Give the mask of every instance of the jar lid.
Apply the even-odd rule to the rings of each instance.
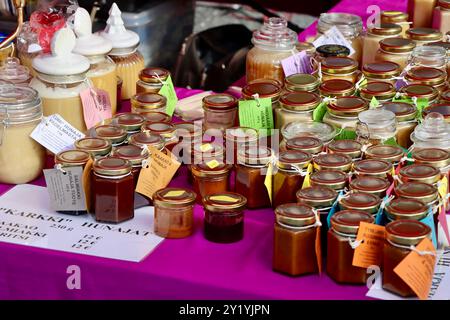
[[[205,142],[200,143],[196,143],[193,148],[194,154],[194,158],[207,159],[220,159],[220,160],[224,159],[225,151],[225,149],[223,145],[216,143],[204,141]]]
[[[109,12],[109,17],[107,21],[107,25],[105,29],[98,34],[103,37],[111,41],[112,43],[113,49],[120,49],[137,47],[139,43],[140,39],[138,34],[125,28],[124,23],[122,19],[122,13],[118,7],[116,3],[113,3]]]
[[[387,61],[378,62],[368,63],[364,64],[362,69],[363,73],[366,77],[371,77],[381,79],[388,79],[400,75],[401,71],[400,65],[394,62]]]
[[[415,106],[411,104],[403,102],[384,102],[380,105],[382,109],[390,111],[394,113],[398,122],[414,120],[416,116],[417,110]]]
[[[107,39],[96,34],[92,34],[92,21],[90,15],[87,10],[81,7],[78,7],[75,12],[74,16],[73,25],[73,29],[78,38],[76,40],[76,44],[73,50],[73,52],[84,56],[105,55],[112,50],[112,45],[111,41]]]
[[[450,102],[450,90],[445,90],[447,91],[442,92],[441,96],[441,100],[443,100],[447,102]]]
[[[155,192],[153,199],[154,204],[163,207],[173,208],[186,206],[193,205],[195,201],[197,195],[192,191],[188,189],[182,188],[165,188],[159,190]]]
[[[436,68],[424,67],[416,67],[409,70],[404,78],[410,83],[416,83],[425,84],[433,86],[434,85],[438,85],[445,82],[447,76],[445,72],[441,70]]]
[[[439,93],[435,88],[429,85],[421,84],[410,84],[401,88],[400,91],[402,93],[409,97],[428,98],[430,102],[434,100],[438,97]]]
[[[349,96],[355,93],[355,85],[351,82],[347,80],[337,79],[332,79],[330,80],[323,81],[319,88],[321,94],[325,96]]]
[[[418,124],[415,129],[410,138],[414,141],[419,140],[422,142],[427,142],[432,144],[433,146],[437,144],[448,146],[450,146],[450,124],[446,123],[444,117],[440,113],[432,112],[428,114],[427,113],[422,123]]]
[[[167,114],[162,112],[153,111],[149,111],[147,112],[140,112],[139,114],[143,116],[145,120],[146,123],[157,122],[170,122],[172,117]]]
[[[200,127],[191,122],[179,122],[173,124],[176,130],[176,135],[178,138],[182,138],[188,140],[192,143],[201,139],[203,134],[202,127]]]
[[[425,224],[421,222],[414,220],[397,220],[391,222],[387,224],[386,229],[386,235],[387,239],[397,244],[404,245],[416,245],[420,243],[424,238],[429,238],[431,235],[431,228]]]
[[[391,23],[408,22],[409,15],[407,13],[399,11],[395,11],[387,10],[381,12],[381,21],[385,23]]]
[[[297,41],[296,46],[297,51],[301,52],[302,51],[306,51],[307,54],[311,55],[315,53],[316,49],[315,47],[312,43],[308,42],[298,42]]]
[[[311,154],[306,152],[295,150],[288,150],[279,153],[277,166],[281,169],[288,170],[294,170],[295,167],[300,169],[306,167],[310,162],[312,158]]]
[[[72,53],[76,43],[76,39],[72,30],[68,28],[64,28],[55,32],[51,42],[51,54],[46,54],[42,53],[35,57],[32,61],[33,68],[38,72],[48,75],[60,76],[65,75],[78,75],[87,72],[90,67],[90,63],[88,59],[81,55]]]
[[[353,140],[335,140],[328,145],[328,150],[332,153],[342,154],[346,154],[353,158],[355,158],[360,157],[361,153],[362,144],[357,141]]]
[[[357,173],[367,175],[376,175],[387,174],[391,172],[393,167],[392,163],[388,162],[384,160],[374,159],[366,159],[364,160],[360,160],[355,162],[354,165],[354,169]]]
[[[166,97],[156,93],[151,93],[147,92],[143,93],[139,93],[131,97],[131,104],[133,107],[137,107],[144,108],[149,110],[154,109],[158,109],[166,106],[167,102],[167,101]]]
[[[93,169],[95,173],[102,175],[109,176],[116,176],[125,175],[131,172],[132,166],[128,160],[113,156],[109,156],[95,160],[93,165]]]
[[[277,206],[275,210],[276,221],[284,225],[295,227],[302,227],[312,225],[316,223],[316,216],[312,207],[304,204],[294,203],[288,203]]]
[[[20,123],[32,120],[38,120],[42,118],[42,112],[41,101],[37,91],[31,88],[23,86],[13,86],[8,85],[4,86],[0,86],[0,120],[4,125],[15,124],[20,124]]]
[[[368,103],[364,100],[358,97],[352,96],[346,96],[335,99],[337,101],[333,101],[328,104],[327,109],[330,113],[341,116],[355,117],[361,112],[368,109]]]
[[[438,191],[436,186],[432,185],[432,184],[414,181],[410,181],[412,182],[408,182],[401,184],[397,185],[395,189],[397,196],[407,198],[413,198],[421,200],[425,202],[425,198],[436,196]]]
[[[438,6],[439,6],[445,9],[450,9],[450,0],[439,0],[438,2]]]
[[[306,92],[293,92],[282,95],[280,99],[280,103],[282,108],[292,111],[308,111],[313,110],[320,104],[321,100],[320,96],[314,93]]]
[[[371,210],[375,209],[379,207],[381,203],[380,197],[371,193],[359,192],[353,192],[340,199],[339,204],[341,208],[349,210],[349,209],[362,210]]]
[[[433,184],[440,180],[441,173],[439,169],[431,165],[425,164],[413,164],[401,168],[399,173],[399,177],[401,181],[405,182],[414,181],[423,182]]]
[[[80,150],[68,150],[66,151],[62,151],[55,155],[55,162],[56,164],[60,164],[63,166],[83,166],[88,162],[90,158],[90,154],[88,152]]]
[[[400,35],[402,31],[402,27],[400,25],[393,23],[382,23],[378,26],[375,26],[371,28],[368,29],[368,32],[375,35],[385,36],[389,36]]]
[[[219,110],[228,110],[233,109],[237,107],[238,100],[233,96],[229,94],[212,94],[207,96],[202,99],[203,107],[203,108],[208,109]]]
[[[76,141],[75,142],[74,144],[77,149],[85,151],[89,153],[93,156],[102,156],[106,155],[110,153],[112,147],[111,142],[102,138],[88,137],[86,138],[82,138]]]
[[[158,134],[163,136],[169,134],[173,134],[176,130],[174,125],[170,123],[164,122],[154,122],[150,123],[145,123],[142,127],[142,131],[149,131],[153,133]]]
[[[296,32],[295,32],[287,27],[287,22],[285,19],[278,17],[264,17],[264,23],[260,29],[256,30],[253,34],[252,43],[256,45],[266,46],[272,48],[279,50],[292,50],[297,42],[298,38]]]
[[[120,158],[125,159],[130,161],[133,167],[138,167],[142,166],[142,161],[148,158],[149,154],[148,150],[144,150],[139,147],[135,145],[122,145],[124,146],[119,146],[114,149],[112,153],[112,155]]]
[[[3,66],[0,67],[0,80],[3,80],[11,84],[28,84],[32,77],[28,68],[20,64],[20,59],[13,57],[8,57],[4,62]]]
[[[410,39],[400,38],[385,38],[379,42],[380,49],[386,52],[393,53],[405,53],[412,52],[416,45],[414,41]]]
[[[127,131],[123,128],[119,126],[113,125],[101,125],[94,128],[97,137],[105,139],[110,141],[113,145],[116,144],[123,142],[127,137]]]
[[[321,152],[323,149],[323,144],[320,139],[314,137],[308,136],[300,136],[287,140],[286,144],[286,148],[289,150],[297,150],[306,152],[314,154]]]
[[[238,211],[245,209],[246,204],[248,200],[243,196],[239,194],[231,192],[221,192],[205,196],[203,199],[203,204],[206,210],[216,212],[221,212],[227,214],[233,215],[236,213],[231,210]]]
[[[429,164],[434,166],[438,168],[442,168],[447,166],[450,162],[450,154],[447,150],[435,148],[425,148],[421,149],[414,149],[412,152],[412,157],[416,163]]]
[[[321,13],[319,19],[317,26],[318,31],[323,34],[330,29],[335,26],[345,37],[350,37],[350,38],[358,36],[362,32],[363,28],[363,24],[362,20],[360,16],[346,13]]]
[[[318,88],[320,84],[320,80],[316,77],[312,75],[308,74],[293,74],[285,78],[285,86],[286,90],[293,91],[314,91]]]
[[[227,174],[229,173],[232,167],[231,165],[220,163],[216,166],[211,166],[208,161],[203,161],[200,163],[196,164],[192,164],[191,167],[192,174],[195,176],[202,177],[206,177],[222,175]]]
[[[116,121],[117,125],[118,125],[127,131],[133,131],[140,130],[140,129],[144,123],[145,120],[143,116],[139,114],[128,112],[117,114],[112,118]]]
[[[297,199],[299,203],[302,203],[310,205],[314,207],[324,207],[331,206],[335,200],[337,196],[337,192],[333,189],[325,186],[313,186],[315,187],[310,187],[298,190],[296,194]]]
[[[395,95],[396,93],[396,89],[391,83],[379,81],[380,82],[370,82],[366,85],[360,89],[360,96],[365,99],[370,100],[374,97],[380,100],[392,99]]]
[[[447,56],[450,56],[450,42],[438,41],[436,42],[426,43],[425,46],[428,47],[438,47],[444,49],[446,52]],[[442,49],[441,52],[443,52]]]
[[[166,81],[170,74],[170,73],[171,72],[166,69],[158,67],[150,67],[144,69],[140,71],[139,75],[139,79],[147,83],[152,83],[161,84],[161,81]]]
[[[336,135],[337,129],[331,125],[326,123],[316,122],[293,121],[286,124],[281,128],[281,133],[285,140],[289,140],[296,137],[301,136],[311,136],[319,139],[324,144],[326,144],[332,140]]]
[[[157,148],[155,149],[160,150],[162,150],[163,149],[165,145],[164,140],[162,136],[158,134],[150,132],[140,132],[130,136],[129,140],[129,144],[132,144],[142,148],[144,146]]]
[[[384,192],[390,187],[390,182],[386,179],[378,177],[366,176],[361,176],[355,179],[350,182],[350,189],[360,192],[375,193],[379,193]]]
[[[365,154],[366,158],[385,160],[391,162],[399,162],[404,155],[404,153],[401,147],[397,146],[389,145],[372,145],[366,149]]]
[[[373,223],[374,219],[370,214],[361,210],[343,210],[335,213],[331,218],[331,227],[335,230],[342,233],[347,234],[357,234],[359,228],[360,222]]]
[[[314,172],[310,177],[311,186],[324,186],[329,187],[335,190],[342,189],[345,185],[347,181],[347,174],[342,171],[332,170],[322,170]]]
[[[351,166],[352,162],[352,158],[345,154],[341,154],[332,153],[328,154],[321,154],[313,159],[315,169],[318,170],[338,170],[347,171]]]
[[[227,140],[240,143],[244,143],[253,142],[258,140],[258,131],[252,128],[242,127],[235,127],[227,129],[226,128],[224,135],[225,140]]]
[[[406,31],[406,36],[411,39],[413,40],[424,41],[438,41],[442,40],[443,36],[442,32],[436,29],[430,28],[424,28],[421,27],[417,28],[412,28]]]
[[[450,104],[446,103],[447,104],[437,104],[430,106],[429,106],[424,109],[423,110],[423,116],[426,116],[434,112],[441,114],[445,119],[446,119],[450,118]]]
[[[327,57],[322,60],[321,64],[322,72],[332,74],[346,74],[354,72],[358,69],[358,62],[352,58],[346,57]]]
[[[316,52],[322,57],[346,57],[350,55],[350,49],[342,45],[334,44],[326,44],[320,46],[316,48]]]
[[[388,217],[392,220],[408,219],[415,220],[420,220],[426,217],[428,212],[428,206],[419,200],[403,198],[398,198],[393,200],[386,206],[386,210]]]
[[[269,80],[260,80],[262,81],[253,82],[245,86],[242,90],[242,96],[246,99],[254,99],[253,95],[258,94],[260,98],[272,98],[273,100],[277,100],[281,93],[281,87]]]
[[[273,152],[270,148],[264,147],[259,147],[253,146],[255,147],[247,147],[243,149],[238,151],[237,160],[238,158],[238,163],[242,164],[251,165],[264,166],[268,164],[272,159]]]

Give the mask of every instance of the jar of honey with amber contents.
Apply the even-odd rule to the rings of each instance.
[[[159,93],[162,87],[164,82],[167,80],[170,75],[169,71],[163,68],[155,67],[151,67],[143,69],[139,73],[139,79],[136,83],[136,93]]]
[[[150,111],[157,112],[161,112],[166,113],[167,98],[157,93],[139,93],[131,97],[131,112],[136,113],[141,113]]]
[[[164,122],[170,123],[171,121],[171,116],[163,112],[153,111],[146,111],[138,113],[144,117],[145,123]]]
[[[397,11],[385,10],[387,11],[382,11],[380,17],[382,23],[394,23],[401,26],[402,27],[402,31],[401,36],[404,37],[406,32],[406,31],[410,29],[409,17],[408,13]]]
[[[105,139],[92,137],[88,137],[86,138],[82,138],[76,141],[75,141],[74,145],[76,149],[88,152],[93,159],[104,157],[108,155],[111,151],[112,147],[111,142]]]
[[[316,77],[312,75],[308,74],[293,74],[285,78],[284,90],[288,92],[305,92],[303,91],[314,93],[318,93],[318,88],[320,84],[320,80]]]
[[[293,93],[288,93],[281,96],[280,101],[280,108],[275,108],[275,128],[280,129],[285,125],[294,121],[311,122],[313,121],[313,112],[316,107],[320,104],[322,100],[318,95],[314,93],[304,92],[295,92]]]
[[[397,146],[389,145],[373,145],[368,147],[364,153],[366,159],[378,159],[387,161],[396,164],[401,160],[404,155],[403,149]]]
[[[319,88],[320,95],[326,97],[334,98],[346,96],[350,96],[354,95],[356,91],[355,84],[350,81],[342,79],[333,79],[327,80],[322,82]]]
[[[342,210],[361,210],[366,212],[372,215],[376,214],[381,204],[381,198],[374,194],[362,192],[353,192],[343,197],[339,201],[339,205]]]
[[[258,132],[256,129],[244,127],[233,127],[225,130],[224,136],[226,155],[226,163],[237,163],[238,152],[242,150],[247,146],[256,145],[258,142]]]
[[[275,110],[279,105],[279,99],[282,92],[282,87],[281,82],[270,79],[259,79],[261,80],[256,80],[249,83],[242,89],[242,95],[243,99],[247,100],[251,100],[257,97],[261,99],[262,98],[270,98],[272,102],[272,108]]]
[[[416,45],[414,41],[409,39],[399,38],[387,38],[380,41],[379,45],[380,47],[375,56],[375,61],[381,61],[379,62],[387,61],[398,64],[402,70],[407,66],[409,57],[413,51]]]
[[[205,131],[210,129],[215,130],[223,130],[234,127],[237,123],[238,117],[238,103],[237,99],[233,96],[228,94],[212,94],[203,98],[202,101],[204,113],[204,118],[203,125]]]
[[[382,103],[383,102],[388,102],[392,100],[396,94],[396,90],[393,84],[386,82],[381,81],[377,82],[370,82],[364,86],[360,90],[360,97],[366,101],[370,103],[373,98],[376,98],[378,102]]]
[[[310,178],[310,182],[311,186],[319,186],[328,187],[338,192],[342,190],[346,187],[348,180],[348,174],[342,171],[332,170],[321,170],[315,172],[311,174]]]
[[[233,166],[226,164],[222,163],[218,163],[217,161],[212,160],[210,161],[203,162],[191,165],[191,170],[193,177],[193,188],[197,195],[197,203],[201,204],[203,198],[208,195],[216,193],[229,191],[229,181],[230,171]]]
[[[318,260],[316,246],[317,237],[320,227],[313,208],[304,204],[288,203],[276,207],[275,211],[276,219],[274,229],[273,270],[293,276],[298,276],[304,274],[315,273],[319,272]]]
[[[352,131],[355,131],[358,120],[358,114],[363,111],[368,109],[369,105],[364,99],[358,97],[352,96],[347,96],[338,98],[334,101],[330,102],[327,107],[327,111],[323,119],[323,122],[334,126],[337,128],[340,128]]]
[[[399,37],[402,32],[402,27],[396,24],[390,23],[382,23],[367,29],[369,30],[366,35],[363,39],[363,47],[362,64],[374,62],[375,60],[375,56],[379,48],[379,43],[384,39],[388,38]]]
[[[390,83],[394,85],[396,81],[394,78],[399,76],[402,70],[401,66],[398,63],[389,61],[379,61],[375,62],[367,63],[363,65],[362,70],[364,76],[368,82],[386,82]]]
[[[347,172],[351,169],[352,165],[352,159],[350,156],[343,154],[322,154],[317,156],[313,159],[314,167],[315,171],[328,170],[336,170],[340,171]]]
[[[322,81],[325,81],[335,79],[347,80],[354,84],[356,83],[360,74],[358,70],[358,62],[352,58],[346,57],[328,57],[322,59],[321,64],[321,73]]]
[[[360,142],[353,140],[336,140],[332,142],[327,146],[327,148],[329,153],[334,154],[344,154],[350,156],[353,160],[361,158],[362,153],[361,148],[362,150],[362,145]]]
[[[438,198],[438,191],[437,187],[431,184],[422,182],[411,181],[406,183],[398,184],[395,189],[395,192],[398,197],[402,197],[404,198],[420,200],[427,205],[433,205]]]
[[[425,164],[413,164],[411,165],[405,166],[401,168],[398,175],[400,182],[404,183],[412,181],[421,182],[432,184],[436,184],[441,178],[441,173],[439,169],[431,165]]]
[[[384,178],[392,178],[391,175],[393,168],[393,164],[389,162],[384,160],[374,159],[364,159],[366,160],[361,160],[354,162],[353,167],[354,172],[357,177],[364,176],[368,176]]]
[[[417,27],[409,29],[406,33],[406,38],[413,40],[416,44],[416,46],[422,46],[429,43],[440,41],[443,39],[443,33],[438,30],[432,28],[428,28]]]
[[[418,200],[405,198],[398,198],[389,202],[385,209],[389,221],[400,220],[415,220],[419,221],[423,219],[427,216],[428,212],[428,207],[422,202]]]

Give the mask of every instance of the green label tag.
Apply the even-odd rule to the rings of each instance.
[[[274,129],[274,124],[272,107],[272,103],[270,98],[258,98],[260,99],[245,100],[239,101],[239,121],[241,126],[245,127],[249,127],[254,129]],[[267,130],[268,134],[271,130]]]
[[[327,110],[327,104],[326,102],[322,102],[314,109],[313,114],[313,120],[316,122],[322,122],[324,116]]]
[[[170,75],[169,75],[159,92],[159,94],[165,97],[166,97],[167,101],[166,113],[170,116],[172,116],[175,110],[175,107],[178,101],[178,100],[174,86]]]
[[[392,137],[383,142],[384,145],[399,146],[395,138],[396,137]]]
[[[377,100],[375,96],[371,99],[370,103],[369,108],[372,109],[378,108],[380,104],[378,100]]]
[[[417,101],[417,112],[416,116],[417,120],[421,121],[423,118],[422,112],[429,104],[428,98],[418,98]]]
[[[357,136],[355,131],[353,130],[342,129],[340,133],[333,139],[336,140],[355,140]]]

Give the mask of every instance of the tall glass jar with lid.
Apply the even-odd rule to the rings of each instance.
[[[437,41],[441,41],[443,38],[443,33],[438,30],[431,28],[416,28],[416,27],[409,29],[406,33],[406,37],[416,42],[416,46],[422,46],[428,43],[436,42]]]
[[[368,30],[367,34],[364,38],[363,43],[363,49],[362,64],[374,62],[376,53],[379,48],[379,42],[384,39],[388,38],[397,37],[401,36],[402,30],[401,26],[391,23],[383,23],[378,26],[373,27]]]
[[[271,17],[266,20],[260,30],[255,31],[253,35],[252,42],[255,46],[247,53],[246,70],[246,74],[247,82],[257,79],[274,79],[284,83],[284,72],[280,61],[296,53],[297,34],[293,31],[287,28],[287,21],[282,18]]]
[[[394,113],[390,111],[379,108],[367,110],[358,114],[358,122],[356,128],[357,140],[363,143],[369,143],[373,145],[382,144],[391,139],[395,141],[396,127],[396,117]]]
[[[410,139],[410,136],[417,124],[416,116],[417,112],[417,108],[412,104],[404,102],[384,102],[381,106],[383,109],[388,110],[394,113],[396,117],[397,122],[396,131],[396,140],[399,145],[400,146],[406,149],[410,147],[412,143]]]
[[[438,148],[450,151],[450,124],[446,123],[443,116],[439,113],[433,112],[426,116],[423,122],[416,127],[414,131],[411,135],[411,139],[413,142],[413,149],[434,148]]]
[[[15,85],[23,85],[28,86],[32,78],[32,76],[28,68],[20,64],[20,60],[14,57],[8,57],[5,61],[4,65],[0,67],[0,80],[6,81]]]
[[[53,39],[52,54],[41,54],[33,59],[33,68],[37,72],[37,76],[31,81],[30,86],[38,91],[42,101],[44,117],[54,114],[59,114],[74,127],[82,132],[86,130],[83,114],[83,108],[80,93],[89,88],[89,86],[86,74],[90,66],[89,60],[83,56],[72,53],[75,46],[76,39],[72,30],[65,28],[56,32]]]

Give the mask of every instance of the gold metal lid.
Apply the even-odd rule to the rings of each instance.
[[[279,153],[277,165],[279,169],[286,170],[295,170],[295,168],[301,169],[306,167],[311,162],[312,157],[310,153],[296,150],[286,150],[288,151],[283,151]]]
[[[434,86],[435,85],[439,85],[446,81],[447,76],[445,72],[439,69],[427,67],[416,67],[409,70],[405,76],[405,80],[410,84],[414,83],[423,84]]]
[[[270,148],[254,146],[255,147],[248,147],[238,151],[237,159],[239,164],[262,166],[268,165],[272,158],[273,152]]]
[[[406,37],[413,40],[422,41],[438,41],[442,40],[443,36],[442,32],[438,30],[431,28],[424,28],[418,27],[420,28],[412,28],[406,31]]]
[[[83,166],[88,162],[90,158],[90,154],[88,152],[80,150],[68,150],[66,151],[62,151],[55,155],[55,162],[56,164],[60,164],[63,166]]]
[[[109,156],[95,160],[93,165],[93,169],[95,173],[106,176],[118,176],[125,175],[131,172],[132,166],[131,162],[125,159],[113,156]]]
[[[439,93],[440,92],[433,87],[429,85],[421,84],[410,84],[401,88],[400,91],[402,93],[409,97],[427,98],[430,102],[434,100],[438,97]]]
[[[326,44],[320,46],[316,48],[316,52],[318,56],[323,58],[326,57],[346,57],[350,55],[350,49],[342,45],[334,44]]]
[[[154,122],[150,123],[145,123],[142,127],[142,131],[145,132],[152,132],[150,133],[158,134],[164,137],[171,137],[175,135],[175,127],[173,124],[165,122]]]
[[[371,28],[368,29],[368,33],[381,36],[391,36],[400,35],[402,31],[402,27],[400,25],[393,23],[382,23],[378,26],[375,26]]]
[[[393,77],[399,76],[401,72],[401,68],[399,64],[389,61],[383,61],[381,62],[376,62],[368,63],[364,64],[362,70],[364,75],[369,78],[384,79],[389,79]]]
[[[142,108],[150,111],[151,110],[163,108],[167,105],[167,101],[166,97],[156,93],[138,93],[131,98],[131,106],[134,107]]]
[[[200,127],[191,122],[179,122],[173,124],[175,127],[176,131],[176,135],[178,138],[182,138],[182,140],[189,140],[191,144],[202,139],[203,133],[203,129]]]
[[[148,158],[149,154],[148,150],[144,150],[139,147],[135,145],[122,145],[124,146],[119,146],[114,148],[112,155],[120,158],[125,159],[130,161],[133,167],[138,167],[142,166],[142,162],[143,160]]]
[[[153,201],[155,206],[159,206],[167,208],[176,208],[190,206],[194,204],[196,197],[196,193],[188,189],[182,188],[174,188],[166,188],[156,191],[153,197]]]
[[[367,102],[361,98],[353,96],[346,96],[335,99],[337,101],[333,101],[328,104],[327,109],[329,113],[340,116],[355,117],[361,112],[370,108]]]
[[[409,15],[405,12],[397,11],[386,10],[381,12],[381,22],[384,23],[395,23],[408,22]]]
[[[449,103],[446,103],[442,104],[436,104],[429,106],[428,106],[424,109],[423,110],[423,116],[424,118],[431,113],[434,112],[438,113],[442,115],[447,122],[450,117],[450,105]]]
[[[321,102],[320,96],[314,93],[306,92],[291,92],[293,93],[288,93],[281,96],[280,100],[280,104],[282,108],[292,111],[307,111],[314,110]]]
[[[437,168],[441,168],[445,167],[450,164],[450,154],[447,150],[435,148],[425,148],[423,149],[416,149],[412,151],[412,157],[415,161],[415,163],[425,164],[429,164]]]
[[[150,147],[150,146],[156,148],[157,150],[161,150],[164,148],[165,144],[164,140],[162,136],[158,134],[150,132],[140,132],[129,137],[129,144],[135,145],[141,148],[145,146]]]
[[[436,200],[438,196],[438,192],[437,187],[431,184],[420,182],[413,181],[397,185],[395,188],[395,192],[398,197],[410,198],[419,200],[427,204],[429,204],[435,200]]]
[[[169,122],[171,121],[171,117],[167,114],[162,112],[154,111],[149,111],[145,112],[141,112],[140,114],[143,116],[146,123],[159,122]]]
[[[319,88],[320,94],[324,96],[335,97],[350,96],[354,94],[356,90],[355,85],[351,82],[347,80],[339,79],[332,79],[330,80],[323,81]]]
[[[322,60],[321,64],[322,72],[330,74],[348,74],[353,72],[358,69],[358,62],[352,58],[346,57],[327,57]]]
[[[353,140],[335,140],[330,143],[327,147],[330,153],[343,154],[345,154],[353,158],[357,158],[361,156],[361,151],[362,145],[360,142]]]
[[[99,125],[101,126],[96,126],[94,129],[96,136],[96,137],[104,139],[110,141],[112,145],[120,144],[121,143],[125,141],[127,137],[127,131],[123,128],[119,126],[113,125]]]
[[[141,127],[144,123],[145,119],[142,115],[134,113],[128,112],[124,113],[121,113],[117,114],[113,117],[113,121],[115,120],[116,124],[123,128],[127,131],[130,132],[135,131],[139,131]]]
[[[241,211],[245,209],[247,201],[246,197],[242,195],[236,193],[230,192],[221,192],[208,195],[203,198],[203,203],[205,210],[211,211],[213,212],[217,212],[229,215],[234,215],[238,212],[235,211]]]
[[[413,164],[401,168],[399,173],[399,177],[401,181],[405,183],[412,181],[422,182],[426,183],[433,184],[439,181],[441,176],[441,173],[439,169],[431,165],[425,164]]]
[[[420,243],[423,239],[427,238],[431,238],[431,228],[423,223],[415,220],[397,220],[391,222],[387,224],[386,229],[386,235],[387,239],[396,244],[403,245],[416,245]]]
[[[352,158],[346,154],[332,153],[330,154],[321,154],[313,159],[314,164],[314,168],[319,171],[322,170],[336,170],[347,171],[351,168],[352,162]]]
[[[323,144],[321,140],[315,137],[309,136],[300,136],[287,140],[286,144],[286,148],[289,150],[297,150],[307,152],[312,154],[316,154],[322,151],[323,149]]]
[[[378,81],[376,82],[370,82],[360,89],[360,96],[365,99],[370,100],[374,97],[380,100],[392,99],[395,95],[396,93],[396,89],[392,84],[387,82]]]
[[[331,218],[331,228],[339,232],[346,234],[357,234],[359,228],[360,222],[373,223],[374,221],[373,216],[368,213],[361,210],[343,210],[335,213]]]
[[[254,142],[258,140],[258,132],[256,129],[245,127],[231,127],[233,128],[226,129],[224,135],[224,140],[240,143],[245,143]]]
[[[337,197],[337,192],[333,189],[328,187],[322,186],[313,186],[315,187],[310,187],[298,190],[296,194],[297,201],[300,203],[306,204],[316,208],[327,207],[331,206]]]
[[[284,225],[295,227],[302,227],[312,225],[316,223],[316,217],[314,213],[314,209],[310,206],[304,204],[294,203],[288,203],[277,206],[275,210],[276,221]]]
[[[399,162],[404,155],[403,149],[397,146],[389,145],[373,145],[369,147],[368,147],[365,152],[365,157],[371,159],[376,159],[385,160],[391,162]]]
[[[316,77],[312,75],[308,74],[293,74],[285,78],[285,89],[291,92],[300,91],[314,91],[318,88],[320,84],[320,80]]]
[[[242,94],[243,98],[247,99],[254,99],[252,95],[258,94],[260,98],[270,98],[274,101],[278,100],[282,90],[281,86],[276,84],[269,80],[261,81],[251,83],[246,85],[242,90]]]
[[[163,68],[155,67],[149,67],[151,68],[146,68],[140,71],[139,76],[140,80],[141,80],[148,83],[156,83],[160,84],[162,80],[163,81],[167,80],[168,76],[171,75],[169,71]]]
[[[91,156],[95,157],[96,156],[104,156],[110,153],[112,148],[111,142],[107,140],[101,138],[97,138],[90,137],[86,138],[83,138],[76,141],[75,140],[74,146],[75,144],[76,149],[88,152]]]
[[[384,102],[381,104],[381,108],[390,111],[394,113],[398,122],[400,122],[414,120],[416,116],[417,110],[417,108],[412,104],[411,104],[404,102]]]
[[[350,189],[358,192],[375,193],[381,193],[386,191],[390,187],[390,182],[386,179],[378,177],[366,176],[362,176],[354,179],[350,182]]]
[[[222,163],[217,164],[217,166],[211,166],[208,161],[203,161],[203,162],[196,164],[192,164],[191,167],[191,171],[194,176],[201,177],[206,177],[224,175],[229,173],[232,167],[232,165],[230,165]]]
[[[392,163],[388,162],[384,160],[374,159],[367,159],[365,160],[361,160],[354,162],[353,166],[355,171],[360,174],[367,175],[382,175],[387,174],[391,172],[393,167]]]
[[[380,197],[376,195],[371,193],[361,192],[352,192],[345,197],[340,199],[339,204],[341,208],[348,210],[363,210],[372,214],[377,212],[380,205],[381,201]]]
[[[237,108],[238,102],[238,100],[233,96],[229,94],[226,94],[222,93],[220,94],[212,94],[207,96],[202,99],[203,108],[206,109],[214,110],[219,111],[223,110],[223,111],[232,109]]]
[[[310,176],[310,180],[311,186],[323,186],[331,188],[335,190],[340,190],[344,188],[347,182],[347,174],[342,171],[332,170],[321,170],[315,172]]]
[[[416,43],[412,40],[411,39],[399,38],[385,38],[379,42],[380,49],[386,52],[393,53],[411,53],[416,46]]]

